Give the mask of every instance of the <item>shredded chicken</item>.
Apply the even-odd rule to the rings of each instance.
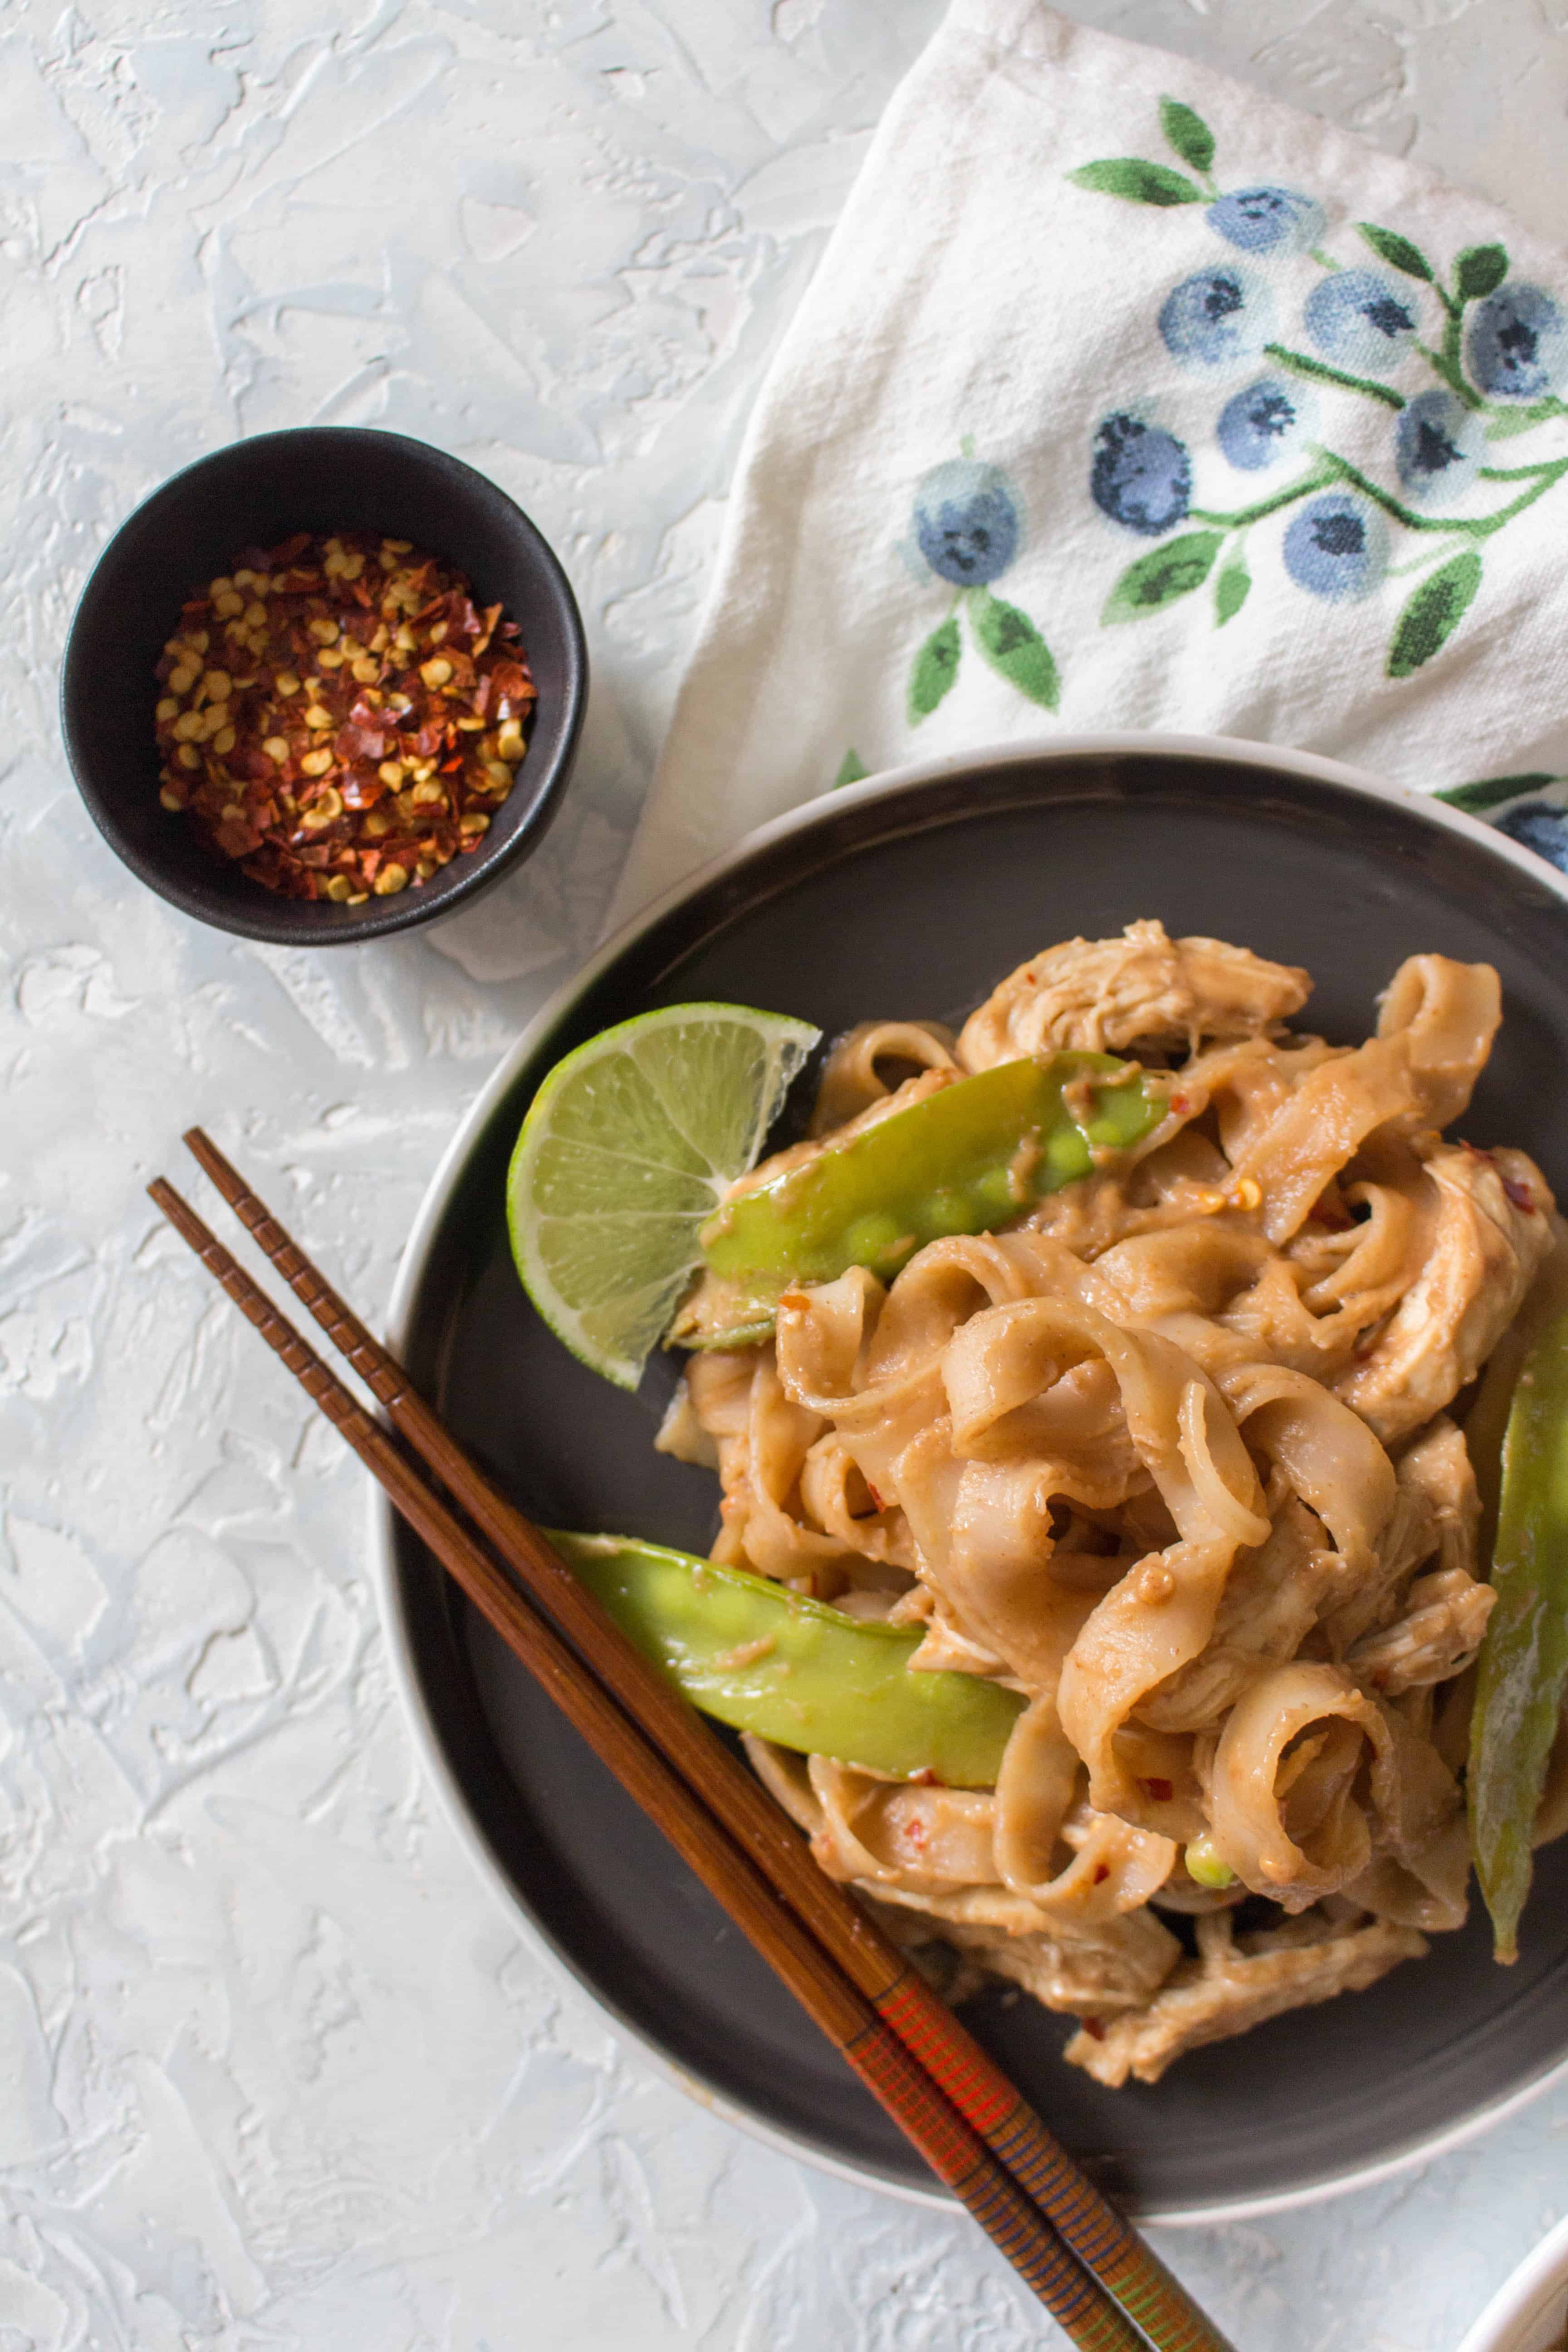
[[[1337,1391],[1388,1444],[1422,1426],[1473,1378],[1509,1324],[1552,1245],[1552,1195],[1533,1161],[1521,1152],[1504,1149],[1484,1154],[1462,1144],[1440,1147],[1426,1160],[1431,1243],[1418,1276],[1365,1359],[1334,1383]]]
[[[1075,2036],[1064,2054],[1109,2087],[1121,2087],[1131,2076],[1146,2084],[1157,2083],[1175,2058],[1210,2042],[1241,2033],[1292,2009],[1321,2002],[1346,1991],[1365,1990],[1405,1958],[1422,1957],[1429,1948],[1418,1931],[1382,1921],[1338,1931],[1331,1926],[1321,1940],[1290,1946],[1277,1939],[1265,1948],[1248,1951],[1236,1939],[1230,1913],[1218,1911],[1198,1921],[1199,1958],[1182,1961],[1147,2008]]]
[[[1182,1947],[1148,1907],[1108,1921],[1092,1937],[1072,1937],[1043,1932],[1009,1937],[949,1924],[944,1932],[983,1970],[1018,1984],[1048,2009],[1079,2017],[1112,2017],[1145,2006],[1178,1964]]]
[[[743,1454],[750,1416],[754,1360],[750,1351],[712,1349],[692,1357],[655,1440],[656,1449],[694,1465],[716,1467],[726,1485],[734,1483],[737,1456]]]
[[[690,1465],[718,1471],[721,1465],[717,1444],[711,1431],[703,1423],[694,1404],[689,1383],[683,1377],[670,1399],[653,1443],[656,1450]]]
[[[1386,1630],[1365,1637],[1349,1652],[1345,1664],[1363,1684],[1389,1696],[1448,1680],[1467,1669],[1477,1654],[1497,1596],[1492,1588],[1477,1582],[1461,1570],[1448,1570],[1421,1578],[1409,1587],[1407,1613]]]
[[[1024,1055],[1064,1048],[1120,1052],[1134,1045],[1195,1049],[1200,1040],[1242,1038],[1264,1034],[1304,1005],[1312,984],[1308,971],[1268,962],[1246,950],[1201,936],[1171,940],[1161,921],[1130,923],[1120,939],[1093,941],[1076,939],[1032,959],[1002,982],[965,1025],[957,1043],[958,1060],[971,1072]]]

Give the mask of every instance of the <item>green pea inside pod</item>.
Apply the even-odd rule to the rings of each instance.
[[[982,1678],[942,1670],[911,1670],[909,1663],[922,1638],[921,1632],[860,1620],[763,1578],[633,1538],[551,1531],[551,1542],[639,1650],[665,1671],[701,1712],[800,1753],[816,1753],[898,1779],[932,1778],[950,1787],[992,1788],[1013,1726],[1025,1703],[1019,1695]]]
[[[793,1284],[827,1282],[858,1265],[888,1280],[924,1244],[942,1236],[981,1233],[1009,1223],[1047,1194],[1083,1178],[1145,1139],[1168,1114],[1169,1082],[1107,1055],[1064,1051],[1040,1059],[1020,1059],[962,1079],[845,1138],[756,1188],[736,1192],[703,1223],[700,1239],[706,1270],[747,1305],[732,1336],[766,1328],[778,1297]]]

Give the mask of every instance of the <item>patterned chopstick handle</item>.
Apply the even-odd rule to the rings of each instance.
[[[877,2011],[996,2156],[1052,2220],[1079,2261],[1100,2279],[1161,2352],[1235,2352],[1231,2346],[1115,2208],[1090,2182],[1009,2081],[971,2038],[916,1970],[906,1962],[891,1985],[873,1999]]]

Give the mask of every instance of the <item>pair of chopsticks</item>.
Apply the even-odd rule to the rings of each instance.
[[[1009,2082],[847,1891],[819,1872],[792,1823],[676,1688],[629,1642],[541,1534],[490,1483],[410,1384],[407,1374],[331,1287],[199,1128],[184,1140],[268,1258],[385,1410],[395,1437],[362,1406],[179,1194],[161,1177],[147,1188],[153,1201],[375,1476],[398,1511],[776,1972],[944,2183],[963,2201],[1077,2347],[1090,2352],[1232,2352],[1232,2348],[1110,2203],[1077,2168]]]

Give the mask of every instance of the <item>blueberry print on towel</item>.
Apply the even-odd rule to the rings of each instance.
[[[1432,797],[1485,818],[1510,838],[1525,845],[1563,872],[1568,872],[1568,778],[1546,771],[1489,777],[1436,791]]]
[[[908,715],[916,725],[938,707],[955,682],[962,658],[961,613],[982,658],[1027,700],[1054,712],[1060,698],[1057,665],[1034,623],[1018,607],[995,595],[992,584],[1010,569],[1023,544],[1023,506],[1018,491],[1000,467],[976,460],[967,440],[962,456],[933,467],[917,483],[911,518],[911,541],[904,550],[913,568],[949,584],[953,591],[946,614],[917,650],[908,684]]]
[[[1094,505],[1117,526],[1153,542],[1117,579],[1100,616],[1107,625],[1152,616],[1213,580],[1214,620],[1222,626],[1241,612],[1253,584],[1248,535],[1276,517],[1282,573],[1298,592],[1332,604],[1377,598],[1391,581],[1415,578],[1394,620],[1384,668],[1394,680],[1410,677],[1437,654],[1463,620],[1480,588],[1486,544],[1568,473],[1568,455],[1508,464],[1513,439],[1568,418],[1568,314],[1547,289],[1510,277],[1508,252],[1496,243],[1461,250],[1446,279],[1415,245],[1394,230],[1363,221],[1355,229],[1374,260],[1343,262],[1326,248],[1326,210],[1313,195],[1280,185],[1218,186],[1212,131],[1190,107],[1166,97],[1159,111],[1164,141],[1184,168],[1132,156],[1088,163],[1067,175],[1079,188],[1148,207],[1199,206],[1215,244],[1166,295],[1151,326],[1180,369],[1215,379],[1215,447],[1239,481],[1235,504],[1196,503],[1191,446],[1132,403],[1104,415],[1094,436],[1088,488]],[[1353,401],[1385,413],[1386,446],[1373,472],[1335,448]],[[1300,300],[1269,270],[1286,257],[1321,273]]]

